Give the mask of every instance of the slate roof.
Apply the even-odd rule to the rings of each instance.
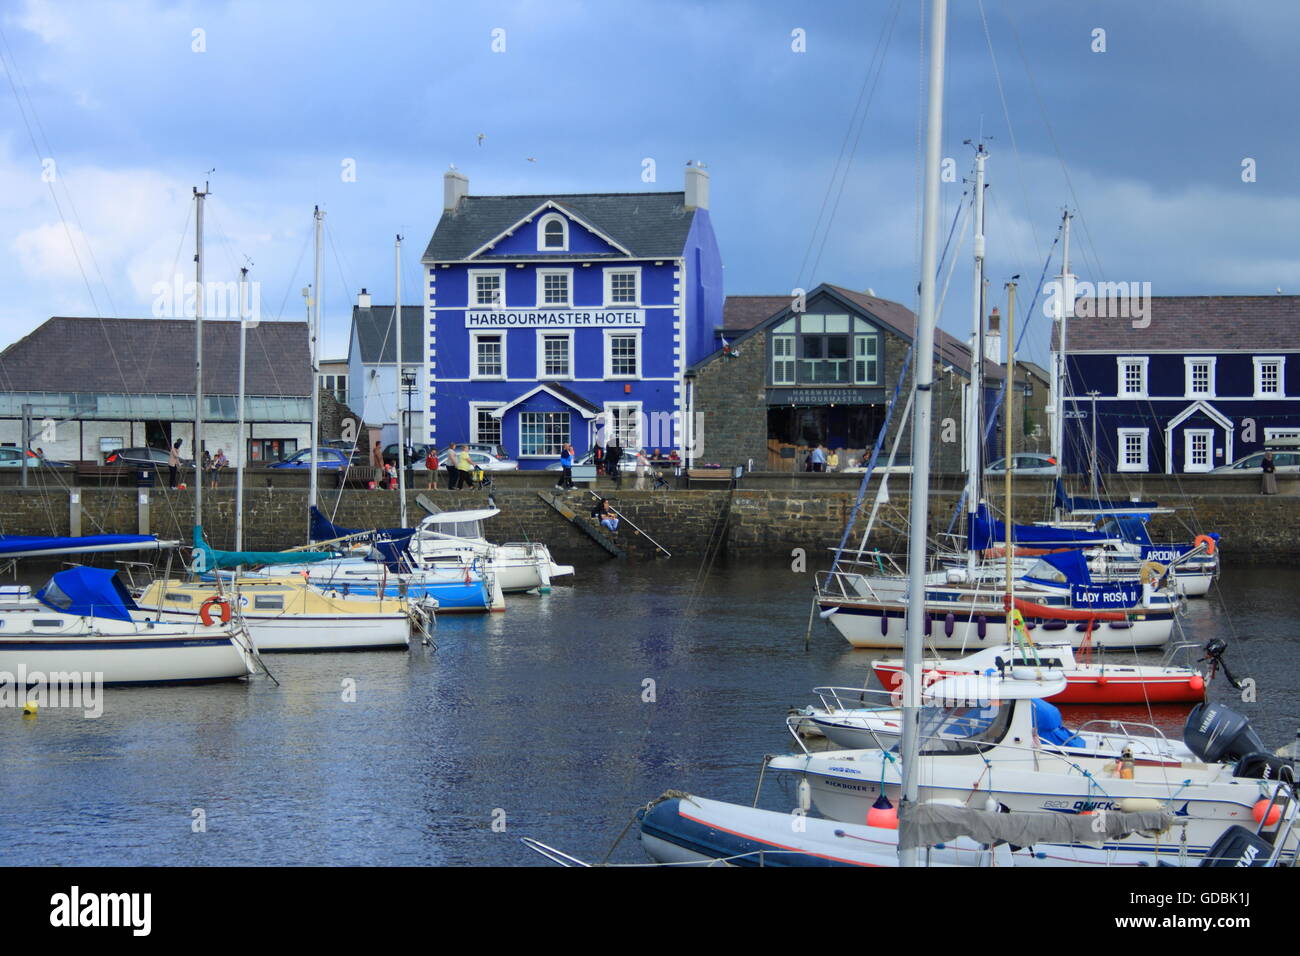
[[[361,364],[395,363],[396,335],[393,323],[394,305],[373,305],[369,308],[362,308],[354,305],[352,318],[354,339],[358,344]],[[426,330],[424,324],[424,310],[422,305],[402,305],[403,363],[408,364],[423,364],[423,355],[426,342]]]
[[[1134,329],[1132,317],[1074,317],[1068,322],[1068,352],[1096,352],[1195,351],[1200,352],[1243,351],[1257,353],[1300,350],[1300,296],[1286,295],[1262,296],[1159,296],[1150,299],[1150,326]],[[1058,329],[1053,325],[1052,348],[1059,346]],[[1076,302],[1076,313],[1082,307]]]
[[[723,331],[739,333],[752,331],[777,314],[788,308],[792,301],[790,295],[752,295],[748,296],[728,296],[725,301]],[[820,289],[828,289],[875,317],[909,342],[914,340],[916,329],[916,316],[910,309],[899,303],[830,284],[824,284],[808,292],[809,300]],[[952,365],[969,377],[971,365],[969,348],[960,340],[941,329],[935,329],[935,360]],[[984,364],[984,376],[999,379],[1004,376],[1000,365],[986,360]]]
[[[603,413],[603,409],[569,388],[555,381],[544,381],[539,384],[562,396],[575,405],[595,413]]]
[[[193,319],[53,317],[0,353],[0,389],[7,391],[39,391],[132,394],[193,394],[195,390],[195,327]],[[311,374],[308,328],[304,321],[264,321],[247,331],[246,394],[267,397],[309,397]],[[238,394],[239,322],[207,319],[204,323],[204,389],[207,394],[234,395]]]
[[[651,193],[627,193],[496,196],[464,196],[454,211],[444,211],[424,255],[424,261],[458,261],[506,231],[550,200],[619,243],[636,258],[665,259],[681,255],[695,212],[684,208],[685,192]],[[583,258],[596,258],[584,253]]]

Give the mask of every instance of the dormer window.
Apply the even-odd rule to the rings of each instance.
[[[539,250],[567,251],[568,245],[568,223],[564,217],[556,214],[552,214],[543,217],[539,222]]]

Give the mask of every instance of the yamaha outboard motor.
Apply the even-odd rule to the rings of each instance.
[[[1236,762],[1249,755],[1267,751],[1266,747],[1250,725],[1247,718],[1219,703],[1201,703],[1192,709],[1186,721],[1184,732],[1184,742],[1193,753],[1206,763],[1229,763]]]

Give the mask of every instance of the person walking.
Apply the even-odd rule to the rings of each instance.
[[[466,445],[461,444],[457,457],[457,469],[458,487],[472,487],[472,479],[473,463]]]
[[[637,452],[635,461],[636,479],[635,490],[640,491],[646,490],[645,486],[645,482],[649,466],[645,448],[640,448]]]
[[[620,445],[616,439],[606,447],[606,474],[612,477],[615,488],[621,490],[621,478],[620,463],[622,459],[623,451]]]
[[[169,487],[173,490],[177,488],[178,476],[180,465],[180,457],[179,450],[183,440],[177,439],[169,450],[168,462],[169,472]]]
[[[216,489],[219,485],[220,472],[228,466],[228,460],[224,453],[224,450],[219,448],[217,454],[213,460],[212,464],[211,479],[211,488]]]
[[[833,472],[838,471],[839,467],[839,456],[833,449],[829,455],[827,461],[827,470]]]
[[[456,464],[456,446],[453,444],[449,444],[445,452],[446,458],[444,465],[448,490],[459,490],[459,485],[458,477],[459,473]]]
[[[572,445],[566,443],[563,447],[560,457],[560,463],[562,471],[562,479],[556,486],[567,490],[573,488],[572,475],[572,471],[574,454]]]
[[[1275,474],[1276,466],[1272,452],[1267,450],[1261,463],[1262,477],[1262,493],[1266,495],[1278,494]]]
[[[427,489],[435,490],[438,471],[440,466],[438,453],[436,445],[430,445],[427,452],[425,460],[425,465],[427,473]]]

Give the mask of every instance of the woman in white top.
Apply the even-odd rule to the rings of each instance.
[[[645,481],[649,467],[648,460],[645,449],[643,448],[638,450],[636,457],[636,481],[635,490],[640,491],[645,490]]]

